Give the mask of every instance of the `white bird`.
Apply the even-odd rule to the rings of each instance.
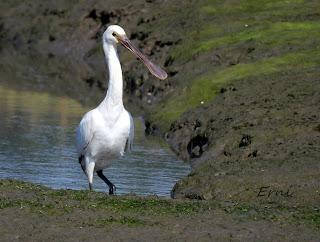
[[[83,171],[87,176],[89,184],[89,189],[92,190],[93,176],[94,172],[109,186],[109,194],[113,194],[117,188],[105,177],[102,170],[110,166],[113,160],[123,155],[126,151],[130,151],[132,146],[134,134],[134,126],[132,117],[128,111],[124,108],[123,101],[123,83],[122,72],[117,50],[117,44],[120,43],[138,57],[147,67],[151,73],[160,79],[166,79],[167,73],[159,67],[154,64],[138,49],[133,45],[127,37],[124,30],[120,26],[112,25],[107,28],[103,35],[103,47],[109,71],[109,80],[107,93],[103,101],[94,109],[86,113],[82,119],[77,129],[76,139],[77,147],[78,159]]]

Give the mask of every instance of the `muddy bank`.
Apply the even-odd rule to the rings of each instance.
[[[0,180],[0,221],[1,241],[107,241],[126,241],[130,240],[147,241],[200,241],[280,241],[317,241],[320,235],[318,230],[319,220],[315,220],[319,214],[319,210],[313,210],[309,207],[300,206],[293,210],[284,206],[259,208],[242,204],[222,203],[174,200],[167,200],[154,197],[114,196],[110,197],[102,193],[83,191],[61,190],[53,190],[40,186],[16,181]]]
[[[177,183],[172,192],[173,197],[185,197],[195,199],[243,201],[263,204],[265,202],[296,205],[303,203],[313,205],[319,204],[320,172],[319,113],[320,109],[319,40],[316,33],[320,30],[319,17],[312,9],[320,4],[315,1],[296,2],[260,1],[259,4],[248,1],[237,3],[227,1],[223,3],[202,2],[199,7],[198,27],[190,34],[194,40],[185,42],[176,49],[177,62],[183,62],[183,73],[178,73],[178,87],[150,111],[148,117],[150,133],[163,135],[177,155],[193,165],[193,171],[189,176]]]
[[[302,74],[299,70],[293,70],[289,73],[279,73],[273,76],[254,78],[233,83],[222,88],[213,102],[195,110],[184,114],[180,119],[172,124],[170,130],[167,134],[167,140],[175,152],[182,158],[190,161],[194,168],[192,173],[176,185],[173,191],[173,197],[183,197],[239,201],[266,200],[272,202],[283,200],[289,204],[295,205],[303,203],[313,205],[319,204],[320,198],[320,183],[319,179],[320,163],[320,134],[319,130],[320,96],[320,79],[313,69]],[[258,197],[260,187],[267,187],[268,193]],[[292,193],[290,197],[285,194],[269,193],[270,190]]]

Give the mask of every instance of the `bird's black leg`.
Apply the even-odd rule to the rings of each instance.
[[[100,170],[96,172],[98,176],[99,177],[108,185],[109,189],[109,193],[110,195],[114,194],[114,193],[116,190],[116,188],[113,183],[110,182],[104,175],[102,171],[103,170]]]

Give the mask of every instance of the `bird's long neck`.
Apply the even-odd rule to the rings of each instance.
[[[123,86],[122,71],[117,50],[116,45],[105,43],[103,43],[103,46],[108,67],[109,71],[109,77],[108,90],[105,98],[103,102],[104,106],[106,106],[106,108],[117,107],[123,107]]]

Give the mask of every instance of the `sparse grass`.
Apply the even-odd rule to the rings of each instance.
[[[0,188],[2,195],[0,202],[0,212],[5,209],[18,209],[24,213],[57,217],[62,217],[66,214],[71,217],[78,213],[86,213],[93,216],[82,215],[87,219],[79,221],[70,220],[82,226],[98,228],[110,228],[110,226],[124,226],[136,228],[144,226],[164,226],[163,221],[167,221],[167,218],[184,219],[196,216],[201,216],[220,211],[240,221],[251,221],[262,220],[274,222],[279,222],[292,223],[293,225],[306,223],[315,228],[320,228],[320,207],[305,207],[302,205],[298,207],[287,207],[274,204],[261,205],[254,203],[231,203],[226,204],[215,201],[165,200],[154,197],[137,197],[115,196],[111,197],[99,192],[78,191],[68,190],[54,190],[40,186],[18,181],[0,180]],[[26,194],[32,194],[29,199],[20,197]],[[6,194],[11,194],[7,198]]]
[[[276,221],[286,221],[290,223],[296,224],[300,224],[305,222],[316,227],[320,228],[320,207],[306,207],[302,206],[296,207],[292,207],[278,206],[274,204],[267,205],[263,206],[260,206],[252,204],[236,204],[238,205],[223,208],[227,213],[236,215],[240,218],[246,218],[250,220],[261,220],[261,219],[275,222]]]
[[[0,188],[4,190],[22,190],[35,193],[34,198],[30,200],[12,200],[4,198],[0,200],[0,209],[11,207],[32,208],[34,212],[38,209],[52,210],[56,209],[57,211],[69,213],[76,208],[84,208],[110,210],[119,213],[126,212],[142,214],[157,215],[161,215],[170,214],[174,215],[183,214],[190,214],[198,212],[206,207],[202,204],[197,202],[185,201],[179,201],[149,197],[107,196],[106,194],[99,192],[80,191],[72,190],[54,190],[41,186],[23,182],[11,180],[2,180],[0,183]]]
[[[314,208],[311,210],[305,211],[300,214],[295,215],[296,220],[304,220],[310,223],[311,224],[315,225],[316,227],[320,228],[320,208]]]
[[[89,225],[94,226],[103,227],[108,226],[111,224],[119,224],[126,225],[132,227],[139,226],[143,226],[147,224],[142,220],[134,217],[126,216],[121,216],[118,218],[111,216],[105,219],[99,219],[95,221],[91,224]]]
[[[37,213],[51,215],[56,214],[58,211],[54,206],[53,204],[45,204],[41,202],[33,200],[19,199],[18,200],[4,199],[1,198],[0,201],[0,209],[18,207],[16,208],[23,209],[27,209],[32,212]]]
[[[110,197],[100,192],[96,192],[65,190],[53,190],[45,187],[24,182],[8,180],[0,180],[0,190],[13,193],[23,190],[25,194],[37,192],[31,199],[11,198],[0,198],[0,210],[4,209],[17,208],[34,213],[52,216],[60,216],[66,213],[72,213],[75,209],[95,211],[107,211],[112,214],[102,219],[100,218],[88,221],[86,225],[98,227],[104,227],[111,224],[120,224],[128,226],[135,226],[154,225],[144,220],[141,216],[153,217],[166,216],[188,216],[193,214],[206,213],[213,210],[222,210],[229,214],[237,215],[240,219],[253,220],[260,220],[277,221],[285,219],[289,219],[292,223],[296,223],[306,222],[316,227],[320,227],[320,209],[315,207],[290,207],[278,206],[275,204],[267,206],[260,206],[256,204],[242,203],[231,204],[226,206],[213,201],[209,202],[204,201],[174,200],[161,199],[153,197],[136,197],[116,196]]]
[[[196,202],[184,201],[185,202],[179,201],[175,201],[156,198],[143,198],[133,197],[129,198],[125,197],[110,197],[106,198],[101,198],[95,203],[90,206],[95,206],[99,208],[103,208],[107,207],[111,208],[115,211],[125,211],[136,212],[146,214],[190,214],[198,211],[202,209],[202,205]]]

